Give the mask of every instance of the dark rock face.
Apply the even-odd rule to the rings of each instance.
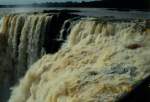
[[[66,12],[63,12],[59,13],[55,15],[53,15],[52,20],[48,22],[46,29],[46,31],[44,47],[46,51],[46,53],[54,53],[58,51],[61,46],[61,45],[63,42],[64,41],[56,40],[59,38],[61,29],[65,21],[66,20],[74,17],[77,15],[67,14]],[[63,33],[63,36],[64,40],[65,40],[68,33],[67,30],[70,26],[69,22],[65,27],[66,31],[65,29],[66,32]]]
[[[140,83],[129,93],[117,102],[150,102],[150,76],[148,77]]]
[[[150,29],[150,20],[147,20],[146,23],[146,28]]]
[[[139,48],[141,48],[143,46],[139,44],[130,44],[132,45],[128,45],[126,48],[130,49],[134,49],[132,50]]]

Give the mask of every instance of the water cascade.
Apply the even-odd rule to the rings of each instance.
[[[4,90],[0,92],[0,100],[2,102],[6,102],[2,100],[1,99],[5,99],[4,96],[9,96],[6,94],[10,93],[8,91],[10,87],[11,86],[15,84],[18,80],[20,78],[24,75],[27,69],[35,62],[45,54],[48,53],[54,53],[58,51],[61,46],[62,42],[57,41],[56,39],[59,38],[60,32],[62,27],[65,20],[71,19],[74,15],[62,13],[57,13],[59,14],[21,14],[9,15],[1,18],[0,23],[0,42],[1,46],[0,47],[0,56],[1,54],[0,63],[0,71],[2,80],[0,82],[1,87],[0,88],[2,90]],[[59,42],[59,45],[56,44]],[[5,95],[2,93],[6,93]],[[56,42],[51,42],[54,41]]]
[[[103,20],[99,18],[83,18],[71,23],[74,23],[70,29],[70,33],[65,42],[59,51],[53,54],[53,53],[44,56],[30,67],[24,77],[16,87],[14,87],[10,98],[8,102],[113,102],[117,101],[120,97],[127,93],[131,91],[136,84],[148,76],[150,72],[150,52],[150,30],[148,21],[144,20],[140,21],[136,20],[127,21]],[[58,37],[62,39],[62,36]],[[52,40],[48,42],[54,42]],[[28,43],[27,45],[31,47]],[[34,22],[36,22],[36,18]]]

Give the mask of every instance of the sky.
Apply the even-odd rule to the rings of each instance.
[[[52,2],[59,2],[72,1],[79,1],[77,2],[86,1],[93,1],[91,0],[0,0],[0,5],[5,4],[29,4],[34,3],[47,2],[47,1]]]

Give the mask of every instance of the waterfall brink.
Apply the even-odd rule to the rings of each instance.
[[[1,91],[0,92],[0,101],[2,102],[6,102],[6,99],[8,99],[9,93],[9,88],[17,82],[19,78],[21,78],[32,64],[35,62],[45,54],[48,53],[54,53],[58,51],[61,46],[62,42],[57,41],[56,39],[57,39],[59,35],[64,22],[68,19],[73,17],[73,15],[72,15],[60,13],[56,14],[32,14],[28,15],[24,14],[12,15],[6,16],[1,18],[0,23],[0,56],[1,54],[0,63],[0,75],[1,73],[3,79],[4,76],[4,80],[0,81],[1,88],[0,86]],[[59,45],[56,44],[59,42]],[[8,59],[8,63],[6,62]]]
[[[24,77],[20,82],[19,85],[14,88],[13,89],[9,102],[114,102],[116,101],[125,94],[131,91],[135,85],[149,75],[150,71],[150,52],[150,29],[148,21],[109,21],[103,20],[96,18],[82,18],[74,23],[70,29],[70,33],[64,45],[57,53],[53,54],[49,54],[44,56],[34,64],[29,69]],[[41,18],[35,18],[32,23],[37,23],[36,21]],[[51,44],[57,40],[50,40]],[[27,44],[26,49],[32,45]],[[30,17],[27,22],[29,23],[32,17]],[[48,46],[47,42],[45,42],[45,46]],[[51,24],[53,20],[47,23]],[[35,27],[31,27],[28,29],[32,29]],[[65,28],[66,22],[65,25],[61,28]],[[62,34],[61,36],[58,38],[62,38]],[[45,35],[48,36],[53,36],[51,35]],[[46,50],[49,52],[51,50]],[[42,25],[42,23],[39,24]],[[52,27],[52,25],[49,26]]]

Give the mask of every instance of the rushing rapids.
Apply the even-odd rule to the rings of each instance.
[[[34,15],[14,15],[3,17],[0,22],[0,55],[2,56],[0,59],[0,74],[0,78],[5,78],[0,80],[1,86],[2,88],[0,94],[3,98],[3,94],[6,90],[9,91],[10,86],[14,84],[12,80],[16,80],[26,73],[17,86],[13,88],[9,102],[112,102],[116,101],[127,93],[131,91],[136,84],[150,75],[150,37],[150,25],[148,20],[129,20],[125,21],[115,20],[110,20],[98,18],[72,18],[72,15],[65,16],[61,14],[56,14],[52,15],[46,14],[38,14]]]
[[[45,54],[48,53],[53,53],[57,52],[61,45],[64,40],[62,38],[62,41],[57,40],[59,37],[59,35],[63,35],[64,36],[63,34],[58,34],[62,32],[60,32],[62,27],[63,27],[63,22],[65,26],[66,25],[65,20],[67,20],[67,21],[75,15],[71,15],[64,13],[60,13],[56,14],[31,14],[25,15],[27,14],[9,15],[1,18],[0,23],[0,44],[1,42],[0,51],[0,56],[1,54],[0,63],[0,67],[1,79],[0,84],[1,85],[0,89],[4,91],[0,91],[0,101],[3,102],[2,97],[8,96],[7,94],[9,90],[10,86],[17,82],[19,78],[23,76],[27,69],[28,68],[36,61]],[[68,29],[70,27],[68,26],[66,27],[65,27],[64,31]],[[6,92],[6,95],[2,94]]]
[[[98,19],[85,18],[77,21],[72,27],[69,35],[66,41],[61,49],[56,53],[43,56],[39,61],[32,65],[30,69],[27,72],[24,78],[20,82],[18,86],[13,89],[9,102],[111,102],[116,101],[122,96],[127,93],[131,91],[136,83],[145,78],[149,75],[150,71],[150,57],[150,35],[149,28],[146,21],[130,21],[126,22],[114,21],[105,21]]]

